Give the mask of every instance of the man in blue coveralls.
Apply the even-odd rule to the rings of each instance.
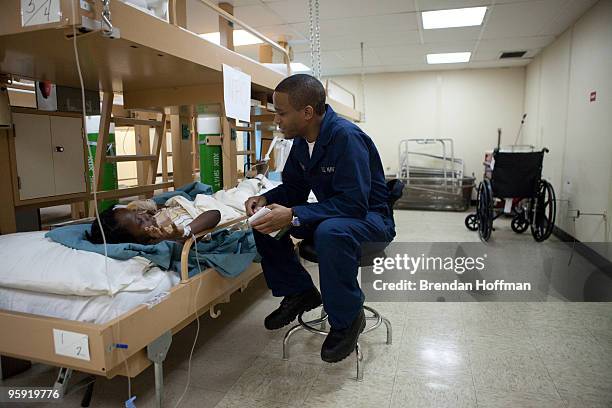
[[[323,305],[328,315],[331,329],[322,346],[321,357],[325,362],[338,362],[351,354],[365,325],[363,306],[364,296],[359,286],[357,276],[362,244],[366,242],[390,242],[395,235],[394,224],[388,204],[389,194],[380,157],[372,140],[356,125],[338,116],[325,101],[325,89],[316,78],[305,74],[297,74],[286,78],[277,86],[273,95],[275,119],[286,139],[295,139],[282,174],[283,184],[260,196],[249,198],[245,204],[248,217],[266,205],[270,213],[252,223],[256,245],[262,259],[262,266],[266,281],[274,296],[284,297],[279,307],[265,318],[266,329],[274,330],[288,325],[301,313]],[[308,238],[313,241],[319,260],[319,271],[322,299],[310,276],[298,260],[288,233],[277,239],[267,234],[289,226],[290,234],[298,238]],[[318,203],[306,203],[310,190],[314,192]]]

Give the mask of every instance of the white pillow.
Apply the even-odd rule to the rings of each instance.
[[[122,290],[132,283],[143,278],[143,275],[150,266],[150,262],[144,258],[136,257],[125,261],[112,259],[96,253],[72,249],[44,237],[45,231],[18,233],[16,234],[0,235],[0,286],[32,291],[57,294],[89,296],[105,294],[112,295]],[[150,286],[154,283],[138,285],[140,291]]]

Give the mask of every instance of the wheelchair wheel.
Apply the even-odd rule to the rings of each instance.
[[[518,234],[525,232],[529,227],[529,222],[522,213],[516,215],[512,218],[511,225],[511,229],[516,233],[520,233]]]
[[[480,239],[487,242],[491,236],[494,212],[493,207],[493,201],[492,190],[490,180],[485,179],[479,184],[478,195],[478,200],[477,215],[479,223],[478,228]]]
[[[531,232],[536,242],[541,242],[549,238],[552,233],[556,216],[556,208],[555,193],[552,185],[545,180],[541,179],[539,184],[536,196],[532,201],[532,207]]]
[[[476,213],[473,213],[468,215],[465,219],[465,227],[471,231],[477,231],[479,228],[479,222],[478,217]]]

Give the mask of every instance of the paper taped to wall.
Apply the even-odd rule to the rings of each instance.
[[[229,66],[223,63],[224,102],[225,116],[246,122],[250,122],[250,110],[251,88],[251,76]]]

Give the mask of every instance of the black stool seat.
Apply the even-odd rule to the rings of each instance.
[[[314,243],[310,240],[302,240],[298,245],[299,256],[302,258],[314,263],[318,263],[318,256],[315,249]]]

